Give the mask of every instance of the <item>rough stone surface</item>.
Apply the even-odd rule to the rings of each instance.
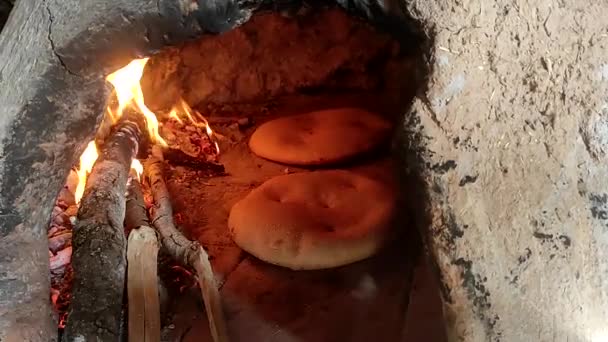
[[[13,1],[7,0],[0,0],[0,32],[5,23],[8,18],[9,14],[12,9],[13,5]]]
[[[218,36],[209,36],[184,44],[177,48],[165,50],[152,58],[146,68],[142,82],[143,94],[155,94],[146,99],[147,105],[154,110],[169,110],[181,96],[193,107],[200,107],[209,103],[222,104],[261,101],[298,91],[375,91],[386,88],[386,75],[401,76],[400,84],[406,76],[403,58],[399,56],[399,45],[387,34],[375,29],[363,20],[351,17],[342,9],[334,7],[307,11],[294,17],[288,17],[277,12],[260,13],[242,26]]]
[[[412,0],[403,2],[430,38],[427,48],[428,83],[415,100],[405,124],[400,148],[410,151],[407,170],[418,177],[428,197],[424,233],[440,272],[450,341],[597,341],[608,338],[608,284],[608,98],[608,22],[604,18],[608,10],[608,1],[493,0],[445,1]]]

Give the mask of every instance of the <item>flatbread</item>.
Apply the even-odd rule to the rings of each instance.
[[[391,125],[389,121],[374,113],[359,108],[342,108],[325,110],[284,117],[267,122],[258,127],[251,137],[249,145],[253,153],[265,159],[290,165],[309,166],[331,164],[342,162],[372,150],[390,138]]]
[[[243,199],[234,205],[230,214],[228,224],[235,243],[243,249],[256,257],[269,263],[297,270],[308,270],[330,268],[344,265],[368,258],[379,250],[390,233],[390,228],[395,210],[395,193],[391,187],[383,183],[349,171],[339,170],[329,170],[291,174],[273,178],[254,190]]]

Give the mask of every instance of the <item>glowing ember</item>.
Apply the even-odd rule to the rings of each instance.
[[[51,288],[51,299],[52,303],[56,308],[57,304],[57,301],[59,297],[60,293],[58,290]]]
[[[79,203],[81,199],[85,189],[86,179],[88,175],[91,171],[94,164],[98,157],[97,149],[94,141],[90,141],[80,158],[80,164],[78,170],[76,171],[78,178],[78,184],[76,188],[74,196],[75,196],[76,203]]]
[[[166,141],[158,134],[158,121],[154,113],[148,109],[144,102],[143,92],[140,86],[140,80],[142,76],[144,68],[149,58],[140,59],[134,60],[121,69],[107,76],[106,80],[114,86],[119,104],[116,114],[117,117],[122,116],[124,110],[127,106],[132,105],[141,113],[144,115],[151,140],[163,146],[167,146]]]
[[[139,160],[135,159],[134,158],[131,165],[131,169],[135,171],[137,175],[138,180],[141,180],[141,176],[143,173],[143,166]]]

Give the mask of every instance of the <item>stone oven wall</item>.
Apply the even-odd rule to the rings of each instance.
[[[317,8],[289,17],[278,12],[267,12],[255,15],[242,26],[217,36],[208,36],[162,52],[152,57],[146,69],[142,83],[147,104],[152,110],[162,111],[171,108],[175,99],[182,97],[193,107],[201,108],[211,104],[243,103],[262,102],[279,96],[305,91],[328,92],[355,91],[371,93],[383,93],[395,103],[410,97],[413,84],[409,77],[413,66],[411,60],[403,58],[399,44],[388,34],[375,29],[362,19],[351,16],[340,8],[334,7],[321,9]]]
[[[440,1],[414,0],[403,2],[412,16],[420,22],[429,38],[427,60],[428,84],[419,94],[406,116],[404,149],[415,153],[416,159],[404,161],[404,166],[418,165],[416,169],[428,196],[427,221],[423,230],[443,284],[443,296],[451,341],[600,341],[607,338],[608,304],[608,241],[607,237],[608,147],[608,22],[603,18],[608,11],[608,3],[593,1],[562,2],[529,0],[503,1],[478,0],[448,3]]]

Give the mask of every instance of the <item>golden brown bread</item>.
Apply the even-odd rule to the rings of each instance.
[[[236,244],[246,251],[264,261],[296,270],[309,270],[335,267],[358,261],[370,257],[381,247],[389,232],[395,208],[395,195],[393,189],[385,184],[349,171],[336,170],[292,174],[273,178],[254,190],[243,199],[234,205],[231,211],[228,224]]]
[[[251,150],[257,155],[263,158],[282,163],[293,165],[320,165],[337,163],[351,158],[357,155],[368,152],[383,142],[388,140],[390,136],[391,124],[380,116],[362,109],[352,108],[340,108],[313,112],[280,118],[262,124],[252,135],[249,144]]]

